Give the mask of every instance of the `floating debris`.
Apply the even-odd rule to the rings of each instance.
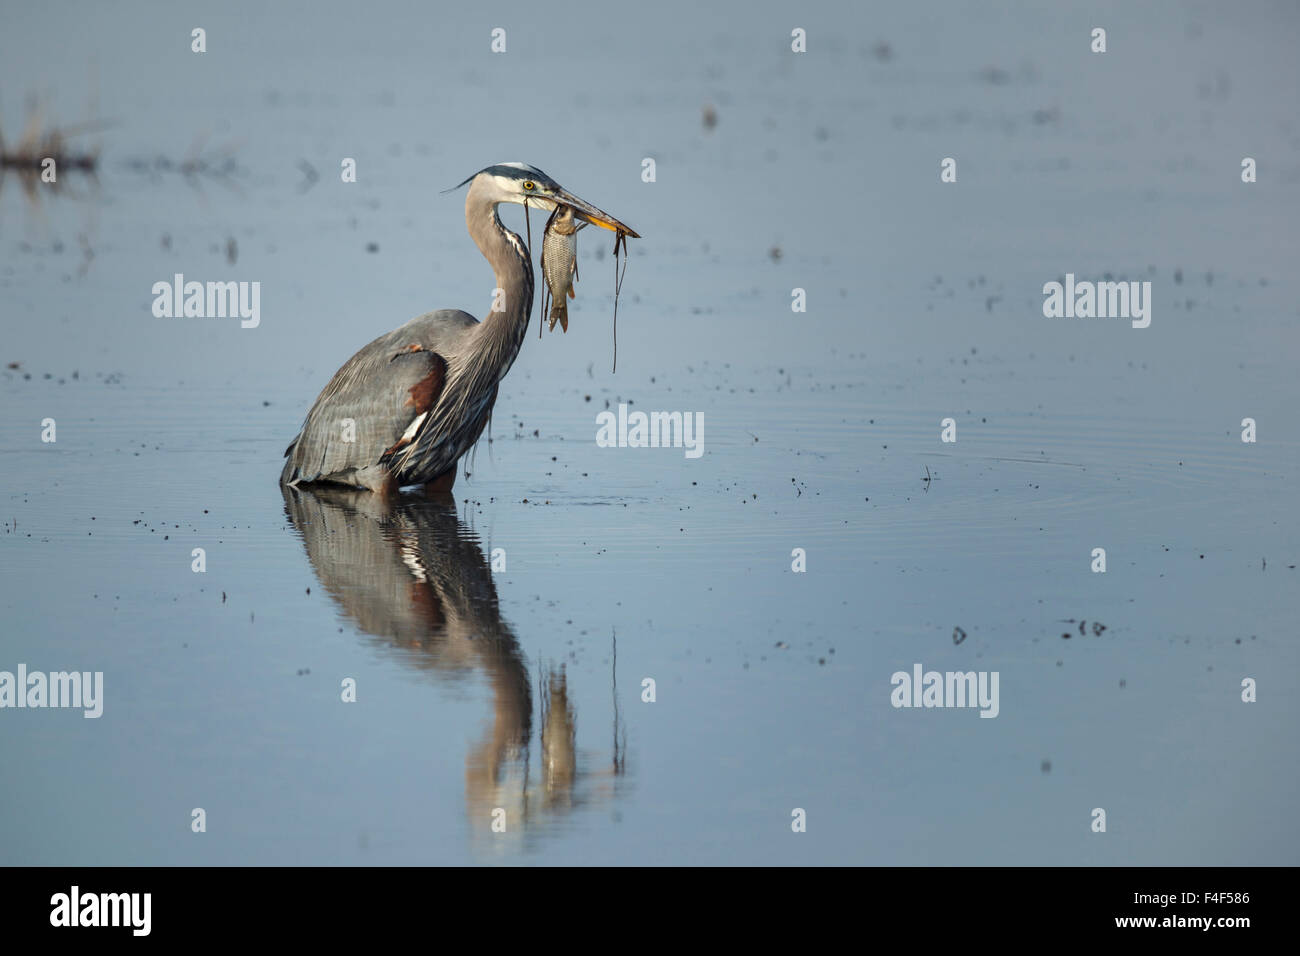
[[[149,175],[156,179],[165,174],[178,174],[185,178],[190,185],[196,187],[201,179],[216,181],[231,187],[234,179],[243,171],[234,157],[239,143],[229,142],[210,150],[204,150],[206,137],[201,135],[195,139],[185,158],[180,160],[160,155],[150,159],[138,157],[127,160],[125,166],[135,172]]]
[[[98,166],[98,148],[74,148],[70,142],[73,138],[101,128],[103,124],[93,121],[60,128],[45,124],[42,105],[34,100],[29,108],[27,123],[17,141],[13,143],[6,141],[0,127],[0,184],[6,172],[13,172],[18,176],[25,193],[34,200],[41,186],[57,193],[65,188],[67,172],[75,172],[93,177]]]

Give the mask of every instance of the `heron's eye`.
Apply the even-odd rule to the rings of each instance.
[[[528,191],[531,191],[535,189],[535,184],[531,181],[525,181],[523,184],[523,188]]]

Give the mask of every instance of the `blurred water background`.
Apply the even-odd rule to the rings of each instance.
[[[64,171],[57,191],[8,173],[0,198],[0,669],[104,671],[104,716],[32,709],[0,712],[0,861],[37,864],[474,863],[1297,864],[1297,391],[1297,9],[1290,3],[737,5],[567,3],[551,17],[530,4],[451,8],[420,3],[30,4],[0,2],[0,129],[13,147],[35,95],[48,125],[93,124],[70,142],[100,155],[96,177]],[[276,484],[283,450],[331,373],[363,343],[431,308],[489,309],[493,276],[464,233],[463,193],[440,193],[487,164],[529,162],[637,229],[619,307],[617,372],[612,372],[613,265],[605,239],[580,235],[580,280],[568,335],[528,336],[452,511],[414,499],[386,509],[355,495],[283,495]],[[1043,318],[1041,288],[1066,274],[1151,281],[1153,322]],[[926,669],[998,671],[1001,713],[893,708],[890,675],[920,662]],[[703,413],[705,453],[596,447],[596,412],[618,406]],[[261,282],[261,321],[154,318],[152,285],[185,278]],[[957,183],[939,183],[941,158],[957,159]],[[357,159],[358,182],[340,183],[341,158]],[[1088,51],[1094,26],[1108,30],[1106,54]],[[1258,703],[1240,702],[1244,677],[1259,680]],[[808,53],[790,52],[792,28],[807,29]],[[1259,182],[1241,183],[1245,156],[1258,160]],[[1094,547],[1107,549],[1107,573],[1089,571]],[[192,28],[206,29],[207,53],[190,52]],[[791,573],[792,549],[807,550],[807,574]],[[507,30],[507,53],[489,51],[494,27]],[[791,833],[792,809],[807,810],[807,833]],[[1108,812],[1107,834],[1090,832],[1095,807]],[[1244,417],[1257,420],[1259,441],[1240,441]],[[57,443],[40,442],[42,419],[57,421]],[[945,417],[956,419],[957,443],[939,442]],[[207,833],[190,832],[194,807],[207,811]],[[357,703],[339,701],[344,678],[356,680]]]

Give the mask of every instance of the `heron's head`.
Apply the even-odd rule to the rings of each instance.
[[[491,203],[516,203],[549,212],[561,204],[573,207],[577,219],[639,239],[639,234],[612,216],[568,191],[541,170],[523,163],[504,163],[487,167],[459,184],[472,183],[471,189]]]

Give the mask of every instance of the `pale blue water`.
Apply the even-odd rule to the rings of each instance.
[[[92,88],[107,121],[98,184],[66,174],[68,191],[30,204],[12,175],[0,185],[0,669],[104,671],[105,713],[0,709],[0,861],[16,863],[1296,863],[1296,520],[1297,430],[1295,12],[1287,5],[965,9],[751,7],[746,15],[661,4],[629,21],[604,5],[541,23],[521,5],[454,22],[413,3],[335,17],[318,5],[154,13],[5,4],[0,41],[0,129],[16,138],[25,91],[51,91],[50,117],[75,123]],[[493,277],[463,231],[463,193],[439,194],[483,165],[519,158],[637,228],[619,312],[617,373],[611,373],[611,257],[586,236],[569,334],[527,338],[453,513],[421,500],[384,511],[357,499],[284,498],[276,482],[284,447],[332,370],[369,339],[432,307],[487,310]],[[1152,325],[1042,317],[1042,284],[1069,273],[1151,280]],[[174,275],[262,282],[262,321],[154,319],[150,288]],[[891,674],[924,668],[1000,672],[1000,715],[890,707]],[[597,448],[595,413],[631,399],[633,408],[703,413],[706,451]],[[197,140],[206,156],[231,143],[238,169],[228,178],[142,172],[133,161],[184,160]],[[563,665],[565,692],[543,717],[544,688]],[[1110,53],[1087,53],[1091,26],[1108,27]],[[340,157],[358,158],[359,183],[338,183]],[[508,54],[487,52],[493,25],[508,28]],[[809,30],[809,53],[787,53],[794,25]],[[958,158],[958,183],[938,183],[942,157]],[[188,52],[194,25],[208,29],[208,54]],[[1259,183],[1239,182],[1245,155],[1259,160]],[[1242,678],[1259,680],[1258,703],[1240,702]],[[1107,809],[1108,833],[1090,833],[1092,808]],[[791,574],[791,549],[806,549],[808,573]],[[1107,549],[1107,573],[1089,571],[1092,548]],[[944,417],[957,420],[957,443],[938,441]],[[1257,420],[1259,441],[1240,442],[1242,418]],[[39,441],[43,418],[57,420],[57,444]],[[207,833],[190,832],[192,808],[207,810]],[[807,290],[808,312],[789,311],[794,287]],[[807,833],[790,832],[793,808],[807,810]],[[657,159],[657,182],[640,181],[645,156]],[[321,178],[303,192],[305,159]]]

